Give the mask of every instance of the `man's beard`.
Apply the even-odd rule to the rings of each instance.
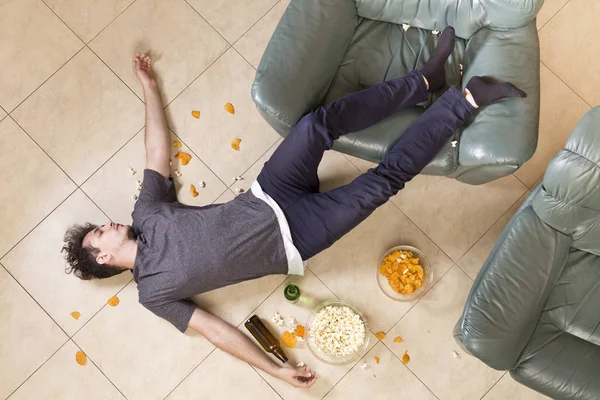
[[[123,239],[122,246],[126,242],[130,240],[134,241],[137,240],[137,236],[135,232],[131,226],[125,226],[126,231],[125,232],[125,238]]]

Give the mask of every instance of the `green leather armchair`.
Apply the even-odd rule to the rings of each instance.
[[[455,327],[455,338],[470,353],[495,369],[508,370],[515,380],[554,399],[600,400],[600,107],[595,107],[583,117],[566,143],[565,149],[558,153],[548,167],[542,183],[525,202],[508,224],[482,268],[469,294],[463,315]]]
[[[252,96],[261,114],[276,131],[284,137],[303,115],[315,108],[345,95],[405,74],[422,66],[434,50],[439,37],[431,33],[450,25],[455,27],[458,38],[456,48],[445,67],[448,84],[463,88],[473,75],[482,75],[513,83],[527,92],[529,98],[505,100],[481,110],[454,138],[460,142],[456,149],[449,144],[423,172],[427,174],[449,176],[470,184],[481,184],[512,173],[533,155],[537,144],[539,117],[539,46],[535,17],[544,0],[292,0],[275,31],[258,67],[252,90]],[[342,137],[334,145],[335,150],[378,163],[412,122],[424,112],[424,107],[418,106],[400,113],[368,129]],[[406,31],[401,24],[411,25]],[[426,106],[436,99],[432,96]]]

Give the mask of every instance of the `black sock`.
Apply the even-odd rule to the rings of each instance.
[[[469,82],[466,87],[471,93],[478,106],[484,106],[501,99],[509,97],[518,97],[522,98],[527,97],[527,94],[509,82],[495,83],[485,80],[481,77],[475,75]]]
[[[453,27],[449,26],[443,30],[434,53],[424,66],[420,71],[429,83],[429,92],[435,92],[441,90],[446,83],[444,64],[453,51],[455,46],[455,31]]]

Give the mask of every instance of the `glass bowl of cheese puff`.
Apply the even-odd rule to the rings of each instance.
[[[431,266],[421,250],[413,247],[404,245],[406,246],[396,246],[386,251],[381,258],[376,271],[378,284],[383,293],[394,300],[401,301],[413,301],[424,295],[432,285],[433,281],[433,274]]]

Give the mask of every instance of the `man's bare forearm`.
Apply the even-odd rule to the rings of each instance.
[[[273,360],[245,335],[237,329],[225,321],[213,315],[198,309],[194,314],[190,326],[204,336],[217,347],[233,356],[242,360],[258,368],[271,375],[276,376],[281,367],[276,364]]]
[[[145,138],[146,158],[148,167],[155,170],[165,176],[169,175],[170,138],[170,136],[164,112],[162,100],[158,89],[155,84],[148,87],[144,87],[144,95],[146,115]]]

